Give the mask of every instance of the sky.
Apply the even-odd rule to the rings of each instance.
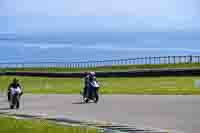
[[[33,31],[38,32],[53,31],[51,32],[64,30],[73,31],[97,31],[103,29],[104,30],[125,31],[130,30],[134,31],[163,30],[193,30],[200,29],[199,23],[200,21],[200,1],[198,0],[130,0],[41,0],[1,0],[0,3],[0,32],[15,32],[28,32]]]
[[[171,51],[179,53],[183,50],[183,54],[188,53],[199,53],[200,45],[198,45],[200,42],[200,0],[0,0],[0,47],[4,45],[9,45],[8,51],[11,47],[10,45],[15,45],[17,49],[20,45],[24,49],[36,47],[43,51],[47,49],[53,49],[58,48],[56,53],[59,53],[59,49],[65,48],[66,50],[70,48],[81,49],[87,48],[88,50],[93,49],[105,51],[110,49],[110,53],[116,53],[125,52],[120,56],[125,57],[126,52],[131,52],[146,53],[148,50],[152,52],[161,50],[167,54]],[[17,42],[9,41],[7,38],[11,37],[17,37]],[[144,34],[136,34],[140,32],[144,32]],[[8,42],[4,43],[6,37]],[[50,44],[49,40],[54,40]],[[129,56],[138,56],[129,54]],[[38,52],[35,56],[39,56]],[[11,56],[19,56],[14,54]],[[137,55],[141,56],[144,54],[139,54]],[[160,55],[163,52],[159,52]]]
[[[126,15],[133,16],[166,16],[177,17],[175,16],[199,15],[199,0],[167,0],[169,1],[163,0],[136,0],[100,0],[102,1],[96,0],[55,0],[28,0],[30,1],[24,0],[1,0],[1,15],[4,16],[10,15],[9,16],[33,15],[52,16],[122,16]]]

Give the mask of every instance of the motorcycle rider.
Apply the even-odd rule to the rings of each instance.
[[[15,78],[14,78],[12,83],[8,86],[8,101],[10,101],[10,98],[11,88],[15,88],[19,87],[21,90],[20,97],[23,93],[22,88],[19,82],[19,80],[18,80]]]
[[[89,75],[89,79],[88,83],[87,94],[89,94],[90,88],[89,90],[90,84],[91,83],[94,81],[97,81],[95,82],[99,83],[96,79],[95,72],[90,72]]]
[[[95,78],[95,72],[85,72],[84,85],[84,91],[83,93],[84,99],[88,93],[88,90],[90,82]]]

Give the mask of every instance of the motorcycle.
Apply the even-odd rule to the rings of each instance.
[[[21,89],[19,88],[21,87],[16,87],[18,88],[10,88],[10,92],[9,95],[10,93],[10,98],[9,102],[11,110],[12,108],[13,110],[15,106],[18,110],[20,106],[20,97],[22,93]]]
[[[81,94],[83,97],[84,102],[87,103],[91,100],[93,100],[96,104],[99,100],[99,92],[98,92],[100,87],[99,83],[97,81],[93,81],[89,83],[89,87],[88,87],[86,95],[84,95],[81,91]]]

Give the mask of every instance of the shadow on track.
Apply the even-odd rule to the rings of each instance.
[[[86,103],[82,101],[80,102],[74,102],[71,104],[86,104]]]
[[[90,102],[86,103],[82,101],[80,102],[74,102],[71,104],[89,104],[94,102]]]

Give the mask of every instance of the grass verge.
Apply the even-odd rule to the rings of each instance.
[[[97,133],[96,129],[80,127],[69,127],[56,124],[55,123],[43,120],[17,120],[13,118],[5,117],[0,116],[0,132],[3,133]]]
[[[14,72],[19,71],[38,72],[77,72],[94,71],[101,71],[105,72],[110,71],[129,71],[139,69],[153,69],[170,68],[200,68],[200,64],[194,63],[189,64],[181,63],[179,64],[159,64],[141,65],[123,65],[105,66],[100,67],[86,68],[75,68],[57,67],[36,67],[14,68],[8,68],[0,69],[0,71],[4,72],[6,71],[10,71]]]
[[[101,84],[100,93],[105,94],[140,94],[163,95],[199,95],[200,93],[200,89],[196,85],[196,81],[200,79],[200,77],[144,77],[140,78],[98,78]],[[20,81],[24,89],[25,94],[26,93],[45,94],[79,94],[80,90],[82,90],[83,86],[83,80],[79,78],[61,78],[27,77],[17,77]],[[15,76],[1,76],[0,79],[0,90],[5,92],[7,89],[8,84],[11,82],[14,77]]]

